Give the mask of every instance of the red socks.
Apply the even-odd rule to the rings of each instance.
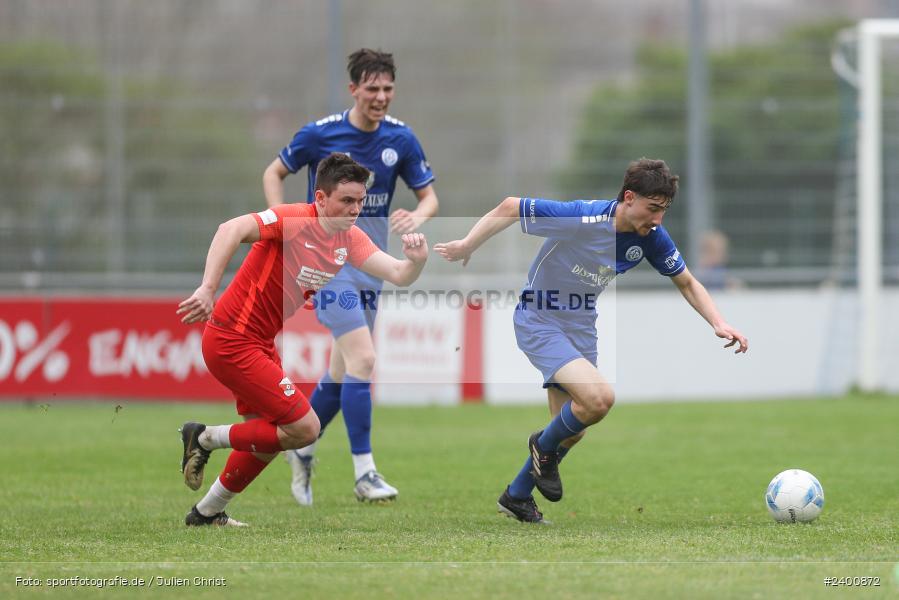
[[[220,483],[228,490],[234,493],[242,492],[264,469],[269,464],[257,458],[252,453],[272,454],[282,451],[277,434],[277,426],[261,418],[232,425],[229,432],[229,441],[233,449],[228,458],[224,469],[219,477]]]
[[[229,441],[233,449],[247,452],[270,453],[277,453],[283,450],[278,439],[277,426],[261,418],[257,418],[246,422],[232,425],[229,434]]]
[[[226,465],[219,477],[219,480],[226,489],[234,493],[240,493],[260,474],[269,463],[263,461],[255,457],[252,453],[237,450],[233,450],[230,454],[227,460]]]

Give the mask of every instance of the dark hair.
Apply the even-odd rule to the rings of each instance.
[[[352,53],[348,58],[347,70],[351,81],[356,85],[372,76],[380,74],[386,74],[395,80],[395,67],[392,54],[377,50],[363,48]]]
[[[646,198],[663,199],[672,202],[677,192],[679,176],[672,174],[668,166],[663,160],[655,159],[649,159],[644,157],[630,163],[625,174],[623,184],[618,196],[618,202],[623,201],[625,191],[630,190]]]
[[[328,196],[341,183],[359,183],[366,185],[370,176],[370,171],[345,154],[336,152],[331,154],[320,162],[317,168],[315,190],[321,190]]]

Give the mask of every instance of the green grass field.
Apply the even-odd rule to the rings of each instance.
[[[403,598],[747,597],[890,596],[899,594],[899,435],[899,397],[850,397],[828,400],[620,405],[561,464],[566,496],[559,504],[537,500],[552,526],[526,526],[496,514],[495,500],[526,457],[526,437],[548,419],[544,407],[377,408],[374,444],[379,468],[402,493],[396,503],[384,506],[359,505],[352,494],[352,471],[343,424],[336,421],[320,444],[314,508],[297,507],[289,492],[289,466],[279,458],[228,510],[251,529],[187,529],[182,518],[202,492],[191,492],[181,480],[179,424],[190,418],[216,424],[235,420],[230,405],[124,403],[118,412],[113,403],[0,404],[3,451],[0,455],[0,597],[53,594],[46,578],[140,577],[154,582],[152,588],[108,588],[104,594],[144,596],[178,589],[156,585],[155,577],[225,578],[227,588],[191,585],[191,598],[239,595],[244,597]],[[822,481],[827,501],[821,518],[812,524],[779,525],[768,516],[763,498],[768,481],[778,472],[794,466],[811,471]],[[879,577],[880,587],[824,587],[824,577]],[[217,451],[207,467],[207,484],[224,463],[225,451]],[[42,578],[40,588],[16,586],[16,577]],[[95,587],[77,587],[66,595],[95,597]]]

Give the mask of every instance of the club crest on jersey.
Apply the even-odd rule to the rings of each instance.
[[[628,248],[625,255],[626,260],[632,262],[636,262],[642,259],[643,255],[643,249],[639,246],[634,245]]]
[[[344,246],[343,248],[339,248],[335,250],[335,254],[334,259],[336,264],[340,265],[344,265],[346,261],[347,257],[347,250]]]
[[[391,167],[397,163],[398,159],[398,155],[395,149],[391,148],[385,148],[381,154],[381,159],[385,166]]]
[[[285,396],[290,397],[296,393],[296,390],[289,378],[285,376],[279,383],[279,386],[282,390]]]

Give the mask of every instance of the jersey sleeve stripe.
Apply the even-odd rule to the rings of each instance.
[[[671,277],[678,275],[686,269],[686,264],[682,263],[680,267],[669,273],[663,273],[664,276]]]
[[[435,181],[436,178],[432,175],[432,176],[426,179],[422,182],[409,185],[410,189],[417,190],[425,187]]]
[[[298,170],[291,166],[291,165],[285,157],[284,154],[286,149],[282,149],[278,156],[282,163],[290,172],[290,173],[295,174]]]
[[[523,233],[529,233],[527,227],[527,220],[525,217],[525,204],[528,198],[519,198],[519,218],[521,226]]]

